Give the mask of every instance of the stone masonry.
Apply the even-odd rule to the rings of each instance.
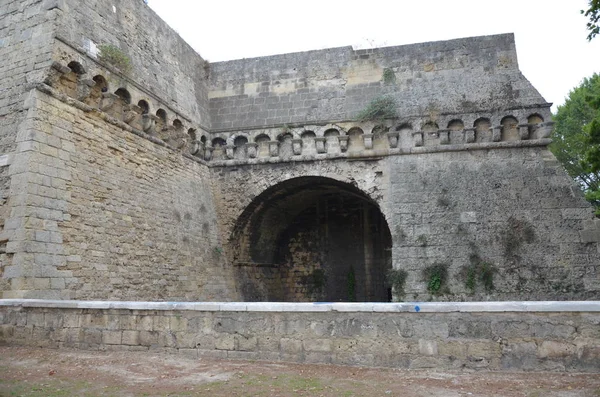
[[[513,35],[507,34],[357,51],[347,47],[208,64],[141,1],[5,0],[0,18],[0,289],[3,298],[175,301],[347,301],[598,300],[600,296],[600,223],[587,202],[547,148],[552,130],[550,106],[519,71]],[[357,121],[358,114],[374,100],[383,98],[395,103],[396,117]]]
[[[444,369],[596,372],[600,371],[600,306],[595,302],[516,302],[392,304],[232,303],[184,303],[41,301],[0,300],[0,343],[51,348],[70,348],[107,351],[150,351],[184,355],[191,358],[209,357],[234,359],[279,361],[420,369],[429,368]]]

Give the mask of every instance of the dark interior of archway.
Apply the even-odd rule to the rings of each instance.
[[[231,242],[234,254],[233,261],[237,269],[237,284],[244,301],[282,301],[287,302],[334,301],[378,302],[391,300],[391,288],[384,277],[391,266],[391,238],[388,226],[377,205],[354,186],[325,178],[305,177],[285,182],[270,189],[255,199],[239,220]]]

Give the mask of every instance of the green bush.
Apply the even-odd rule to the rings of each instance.
[[[357,116],[357,121],[364,121],[392,119],[397,118],[397,103],[394,97],[388,96],[382,96],[374,99],[368,104],[366,108],[361,111]]]
[[[392,287],[397,296],[401,298],[406,294],[404,289],[406,281],[408,274],[405,270],[397,269],[391,269],[386,273],[386,278],[388,282]]]
[[[104,44],[99,46],[99,52],[98,57],[100,61],[110,64],[124,73],[128,73],[131,68],[131,62],[129,58],[122,51],[122,50],[115,46],[110,44]]]
[[[448,291],[446,286],[448,277],[448,265],[444,263],[437,263],[423,269],[423,277],[427,284],[427,289],[430,294],[435,295],[439,295]]]

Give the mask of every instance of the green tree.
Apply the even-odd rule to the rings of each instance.
[[[589,0],[589,8],[586,10],[581,10],[581,13],[585,16],[589,18],[589,22],[587,24],[587,28],[589,32],[587,39],[590,41],[597,35],[600,33],[600,25],[599,27],[600,19],[600,0]]]
[[[553,142],[550,149],[568,172],[583,189],[588,200],[597,207],[597,211],[600,215],[600,128],[594,135],[592,131],[593,127],[600,119],[598,115],[600,102],[600,75],[595,74],[590,78],[584,79],[581,85],[572,90],[563,105],[558,107],[557,112],[554,116],[555,128],[553,135]],[[597,139],[597,144],[592,143],[593,138]]]

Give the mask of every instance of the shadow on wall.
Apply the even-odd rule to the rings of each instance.
[[[391,265],[391,235],[386,221],[376,203],[354,186],[324,177],[300,177],[283,182],[266,190],[249,205],[238,220],[230,241],[233,265],[237,267],[236,276],[237,287],[244,301],[282,301],[286,302],[331,301],[391,302],[391,287],[384,278]]]

